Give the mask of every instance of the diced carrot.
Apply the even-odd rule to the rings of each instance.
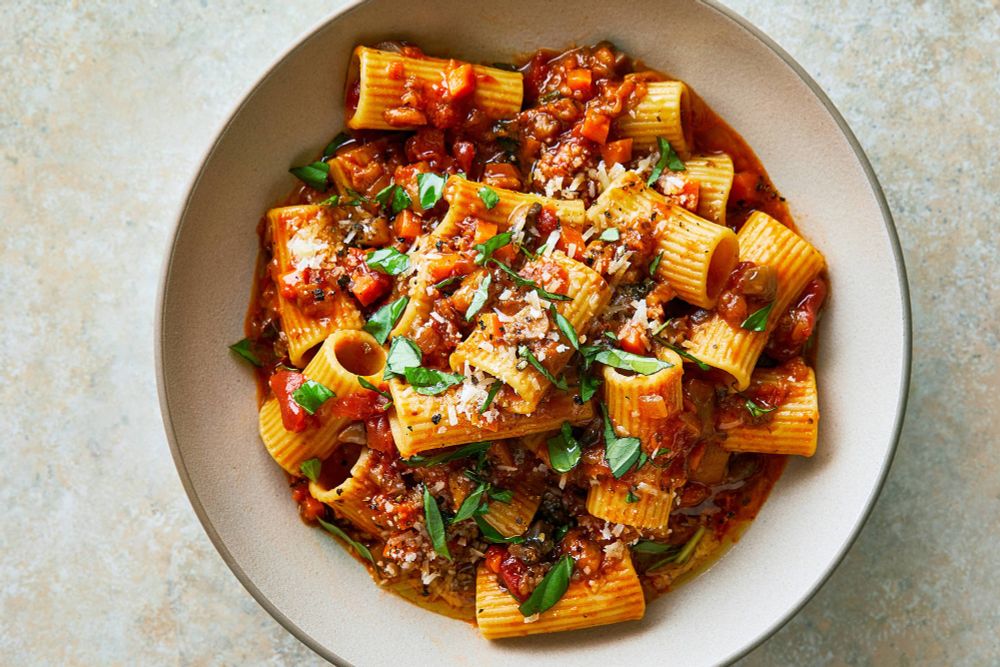
[[[559,241],[557,244],[557,249],[561,250],[572,258],[584,250],[586,243],[580,231],[573,227],[563,225],[561,228]],[[570,255],[570,246],[573,246],[573,253]]]
[[[447,254],[433,260],[428,264],[428,270],[430,277],[434,282],[438,282],[447,278],[458,275],[464,275],[469,273],[473,270],[474,266],[471,260],[458,254]]]
[[[592,80],[592,72],[588,69],[572,69],[567,74],[567,84],[571,90],[575,91],[588,92],[591,90]]]
[[[682,189],[680,199],[682,206],[693,212],[698,210],[700,191],[700,184],[695,180],[689,178],[686,180]]]
[[[490,334],[490,338],[495,340],[503,338],[503,330],[501,322],[495,313],[490,313],[483,316],[483,318],[488,326],[488,333]]]
[[[421,218],[409,209],[404,209],[396,217],[394,223],[394,233],[395,237],[410,240],[416,239],[422,231]]]
[[[606,143],[601,149],[601,154],[605,164],[609,167],[617,163],[626,163],[632,158],[632,148],[633,138],[626,138]]]
[[[474,241],[475,244],[480,244],[484,243],[489,239],[497,235],[497,224],[479,220],[477,220],[475,228]]]
[[[509,163],[499,162],[495,162],[485,165],[483,178],[483,182],[490,186],[508,189],[516,189],[520,188],[521,182],[521,174],[515,165]]]
[[[493,255],[496,259],[509,265],[509,264],[513,262],[516,256],[516,251],[514,245],[508,244],[494,251]]]
[[[599,144],[604,144],[607,138],[610,128],[610,120],[606,115],[588,109],[581,130],[582,136]]]
[[[647,352],[647,344],[644,339],[643,332],[636,326],[628,322],[618,333],[618,338],[621,349],[634,354],[643,355]]]
[[[476,85],[476,79],[472,65],[466,63],[458,66],[450,70],[447,75],[447,86],[452,99],[460,99],[469,96],[475,91]]]
[[[379,275],[363,272],[359,272],[354,274],[351,285],[351,292],[355,297],[363,306],[367,306],[379,299],[382,296],[391,288],[391,280],[386,275],[384,280]]]

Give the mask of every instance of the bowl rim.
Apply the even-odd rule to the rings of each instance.
[[[179,236],[194,193],[202,178],[207,164],[228,132],[233,120],[256,93],[275,73],[276,69],[308,40],[332,22],[350,13],[372,0],[349,0],[345,5],[329,13],[294,39],[290,46],[277,55],[230,109],[213,134],[212,142],[202,155],[197,168],[189,179],[185,197],[177,210],[161,268],[157,295],[154,328],[154,360],[160,412],[173,461],[186,494],[202,527],[227,566],[255,601],[286,630],[318,655],[334,664],[350,664],[302,629],[271,602],[238,563],[211,522],[192,481],[177,441],[172,418],[168,409],[164,372],[164,314],[167,288]],[[901,299],[903,342],[901,375],[891,438],[876,482],[854,527],[827,569],[801,599],[742,649],[726,658],[725,665],[739,660],[764,643],[801,611],[837,570],[867,522],[884,485],[898,446],[908,400],[912,366],[912,316],[908,280],[902,249],[890,208],[880,183],[863,148],[837,107],[810,74],[774,40],[743,16],[716,0],[695,0],[734,22],[778,56],[810,90],[822,104],[847,141],[864,173],[878,204],[893,256]]]

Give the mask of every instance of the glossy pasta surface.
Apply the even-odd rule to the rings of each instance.
[[[433,612],[470,621],[490,640],[639,620],[651,600],[701,569],[741,533],[765,501],[790,455],[811,456],[817,449],[819,416],[815,327],[828,292],[824,257],[797,231],[784,203],[751,149],[683,82],[649,69],[606,43],[559,52],[543,50],[512,63],[472,63],[424,54],[417,46],[394,42],[357,47],[346,70],[345,127],[309,164],[291,166],[300,183],[287,199],[262,214],[258,270],[244,339],[232,349],[255,366],[260,386],[259,429],[263,445],[284,472],[303,521],[331,533],[368,569],[377,584]]]

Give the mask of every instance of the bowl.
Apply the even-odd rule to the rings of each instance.
[[[236,576],[265,609],[300,640],[330,661],[368,665],[390,663],[499,665],[529,657],[551,666],[635,663],[654,655],[675,664],[696,665],[726,662],[745,653],[785,623],[825,581],[856,537],[877,495],[892,458],[907,394],[910,348],[908,295],[900,249],[884,197],[859,144],[826,96],[791,57],[743,19],[714,3],[691,0],[536,2],[366,0],[339,10],[280,57],[235,109],[205,157],[184,202],[162,277],[156,338],[159,395],[166,431],[181,479],[204,529]],[[609,40],[648,65],[683,79],[750,143],[789,203],[803,233],[827,256],[833,295],[821,325],[818,371],[822,416],[819,452],[811,459],[793,460],[757,518],[737,544],[702,575],[652,603],[642,621],[570,633],[495,642],[484,641],[471,625],[427,612],[375,587],[364,569],[322,532],[300,522],[284,476],[258,440],[253,375],[227,352],[226,345],[241,338],[257,248],[254,229],[263,211],[292,189],[288,166],[309,160],[343,125],[343,89],[352,47],[390,38],[409,39],[430,53],[486,62],[502,60],[537,49]]]

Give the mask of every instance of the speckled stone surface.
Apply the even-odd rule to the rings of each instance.
[[[338,3],[180,2],[143,6],[93,0],[85,3],[8,2],[0,26],[0,192],[4,208],[0,285],[5,293],[0,423],[4,464],[0,471],[0,664],[320,664],[320,660],[272,620],[238,584],[201,530],[174,470],[159,418],[152,355],[154,302],[163,254],[190,177],[230,108],[276,55]],[[746,665],[1000,664],[1000,417],[993,390],[1000,382],[998,330],[1000,243],[997,237],[1000,9],[995,0],[788,1],[764,3],[732,0],[729,4],[769,33],[816,78],[847,118],[879,174],[897,224],[908,264],[915,321],[913,383],[902,440],[884,492],[859,540],[828,583],[792,622],[743,660]]]

